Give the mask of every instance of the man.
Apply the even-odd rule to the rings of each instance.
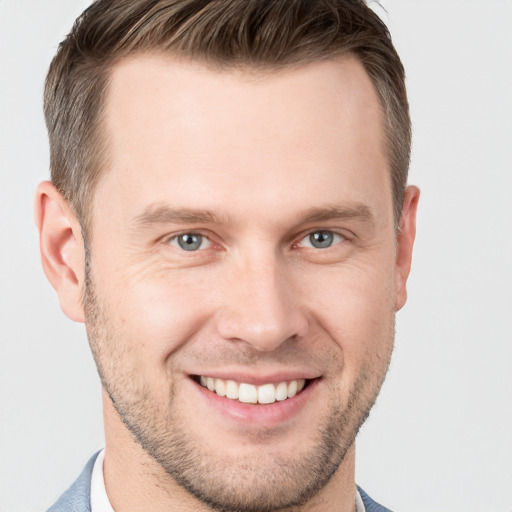
[[[86,510],[123,512],[145,510],[202,511],[383,511],[354,483],[355,437],[376,399],[387,370],[393,346],[395,313],[404,305],[414,237],[418,189],[406,186],[410,144],[410,126],[402,66],[383,24],[361,0],[218,0],[99,0],[83,13],[60,48],[49,70],[45,93],[45,111],[50,139],[52,181],[40,184],[35,203],[43,266],[67,317],[84,323],[103,386],[106,449],[90,460],[82,474],[50,511]]]

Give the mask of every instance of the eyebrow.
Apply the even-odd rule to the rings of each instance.
[[[210,210],[182,208],[173,208],[169,206],[150,205],[142,213],[133,219],[133,224],[137,227],[146,227],[156,224],[176,223],[203,224],[227,224],[227,219]],[[352,220],[365,221],[373,224],[375,219],[369,207],[361,203],[358,203],[353,205],[340,207],[339,206],[315,207],[307,210],[300,215],[298,219],[298,224],[305,224],[337,220]]]
[[[200,223],[202,224],[223,223],[223,220],[217,214],[210,210],[200,210],[184,208],[174,208],[167,206],[163,206],[151,205],[140,214],[133,219],[133,224],[136,226],[145,227],[156,224],[175,223]]]
[[[375,218],[371,210],[367,205],[360,203],[355,203],[357,204],[342,207],[336,206],[317,208],[312,208],[306,211],[300,218],[300,223],[306,224],[308,223],[323,222],[333,220],[352,220],[365,221],[372,224],[375,222]]]

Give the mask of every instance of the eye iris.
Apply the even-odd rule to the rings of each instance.
[[[310,241],[313,247],[320,248],[326,248],[331,246],[333,242],[333,233],[326,231],[321,231],[310,234],[309,237]]]
[[[183,234],[178,237],[177,241],[179,246],[184,250],[189,251],[193,251],[199,249],[201,245],[202,241],[202,236],[195,234]]]

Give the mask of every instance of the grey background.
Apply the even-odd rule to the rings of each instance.
[[[505,0],[384,0],[388,13],[379,12],[388,23],[407,70],[415,139],[410,181],[422,187],[417,244],[409,288],[409,302],[398,316],[396,349],[387,382],[358,443],[357,481],[375,498],[397,512],[512,512],[512,2]],[[0,511],[27,512],[46,509],[76,477],[88,458],[103,442],[99,384],[82,325],[74,324],[61,314],[55,294],[45,279],[39,263],[36,231],[32,219],[32,201],[36,183],[48,177],[48,152],[41,106],[42,84],[47,68],[59,42],[88,2],[83,0],[0,0]]]

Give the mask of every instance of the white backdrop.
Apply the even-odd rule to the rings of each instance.
[[[406,67],[414,128],[414,147],[410,181],[422,187],[417,244],[409,290],[409,302],[398,316],[396,349],[387,382],[358,443],[357,480],[374,498],[398,512],[512,512],[512,2],[508,0],[385,0],[386,14],[379,11],[387,22]],[[89,457],[103,442],[99,384],[82,326],[65,319],[39,265],[36,231],[32,219],[32,197],[37,182],[48,177],[48,153],[41,103],[43,79],[56,47],[88,0],[0,0],[0,445],[0,511],[5,512],[44,511],[76,477]]]

